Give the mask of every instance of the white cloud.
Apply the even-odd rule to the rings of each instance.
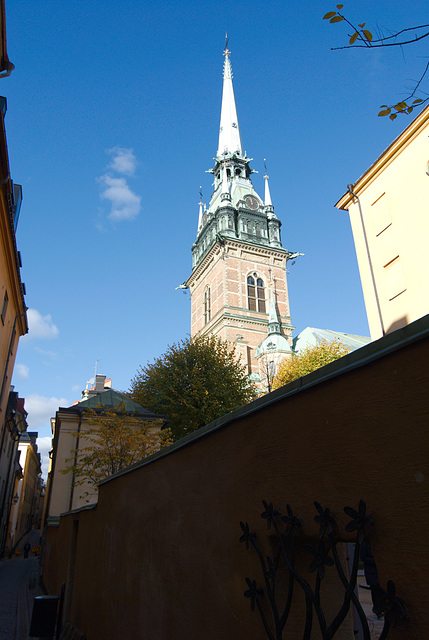
[[[41,427],[49,427],[50,423],[50,418],[55,416],[55,414],[59,407],[66,407],[70,404],[67,399],[63,398],[52,397],[48,398],[37,394],[32,394],[25,397],[25,408],[28,413],[27,421],[29,425],[29,430],[34,430]]]
[[[137,164],[137,160],[132,148],[125,148],[115,147],[107,152],[113,157],[109,167],[113,172],[130,176],[134,175]]]
[[[52,439],[48,436],[44,437],[38,437],[37,440],[38,453],[42,454],[41,455],[42,467],[42,476],[46,481],[49,468],[49,452],[52,448]]]
[[[17,374],[19,378],[24,379],[28,379],[29,375],[29,368],[27,365],[18,363],[16,364],[15,365],[14,370]]]
[[[139,214],[141,207],[141,197],[134,193],[130,188],[124,178],[116,178],[106,174],[99,179],[104,188],[101,194],[101,198],[111,201],[111,211],[108,217],[114,221],[133,220]]]
[[[45,356],[51,359],[52,360],[56,360],[57,356],[58,358],[58,353],[53,351],[47,350],[42,349],[38,347],[35,347],[35,351],[42,355],[43,356]]]
[[[59,333],[57,326],[53,322],[50,314],[43,316],[35,309],[28,309],[27,313],[29,329],[28,335],[23,337],[33,338],[52,339],[57,337]]]
[[[98,181],[101,185],[101,191],[100,195],[101,199],[110,201],[111,205],[111,210],[108,217],[113,221],[118,222],[135,219],[141,211],[141,197],[133,192],[124,176],[130,177],[134,176],[137,164],[137,160],[132,148],[115,147],[107,152],[111,157],[111,161],[107,168],[108,172],[98,178]],[[96,226],[100,227],[100,222]]]

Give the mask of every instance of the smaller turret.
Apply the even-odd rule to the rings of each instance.
[[[270,285],[270,302],[269,313],[268,328],[267,326],[268,331],[268,335],[275,334],[280,334],[281,332],[280,324],[279,319],[277,313],[275,302],[275,297],[273,289],[273,282]]]
[[[265,193],[264,204],[266,208],[269,207],[273,210],[268,180],[269,178],[267,174],[266,165],[266,161],[264,158],[265,173],[264,177],[265,181]]]
[[[199,210],[198,225],[197,230],[197,234],[201,231],[203,224],[203,205],[201,191],[201,186],[200,189],[200,195]]]

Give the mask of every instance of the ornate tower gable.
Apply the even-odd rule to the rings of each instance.
[[[292,255],[283,247],[280,232],[281,222],[275,215],[268,184],[268,177],[265,173],[265,198],[261,197],[254,188],[251,178],[250,158],[243,151],[234,94],[229,50],[225,47],[221,117],[218,148],[214,166],[210,171],[214,176],[213,191],[208,208],[200,201],[196,242],[192,246],[193,262],[192,273],[184,285],[191,292],[191,336],[200,333],[214,333],[235,344],[251,374],[258,380],[259,364],[255,357],[255,350],[267,336],[270,305],[269,290],[270,282],[275,284],[278,315],[276,319],[276,341],[280,335],[287,344],[292,342],[286,274],[287,259]],[[284,353],[289,351],[284,345]]]

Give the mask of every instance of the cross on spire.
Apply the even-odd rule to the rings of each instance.
[[[226,32],[225,34],[225,42],[224,55],[230,55],[231,52],[228,49],[228,37]]]

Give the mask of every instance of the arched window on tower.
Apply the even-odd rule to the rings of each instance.
[[[210,321],[211,317],[211,297],[210,288],[208,285],[205,289],[204,294],[204,324],[206,324]]]
[[[249,310],[262,312],[265,313],[266,311],[265,293],[263,280],[259,278],[255,276],[248,276],[247,281],[248,306]]]

